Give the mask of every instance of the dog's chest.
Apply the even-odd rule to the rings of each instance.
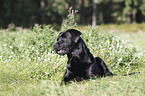
[[[78,72],[83,71],[84,71],[88,69],[89,69],[90,65],[91,65],[90,62],[84,62],[78,57],[74,57],[72,58],[68,61],[67,68],[71,70],[72,71],[80,71]]]

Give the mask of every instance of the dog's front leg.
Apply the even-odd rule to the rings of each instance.
[[[66,84],[70,82],[74,79],[74,76],[72,72],[67,69],[64,75],[60,85]]]

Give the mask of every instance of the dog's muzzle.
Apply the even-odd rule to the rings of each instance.
[[[53,46],[56,51],[58,50],[59,46],[58,44],[54,44]]]
[[[53,46],[57,54],[58,52],[59,55],[63,55],[66,54],[66,51],[62,50],[64,49],[59,49],[60,46],[58,44],[54,44]]]

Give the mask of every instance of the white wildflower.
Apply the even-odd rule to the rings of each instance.
[[[53,50],[49,49],[50,52]]]
[[[34,47],[32,47],[32,50],[34,50]]]
[[[48,55],[50,55],[52,54],[48,52]]]
[[[101,47],[103,46],[99,45],[100,48],[103,48]]]
[[[124,39],[123,41],[122,39],[122,43],[125,43]]]
[[[41,60],[40,56],[39,58],[38,56],[38,60]]]
[[[47,59],[50,60],[50,58]]]
[[[66,60],[66,58],[63,58],[63,60]]]
[[[11,45],[10,48],[13,48]]]
[[[20,44],[20,46],[23,46],[23,44]]]
[[[8,60],[3,61],[6,63],[7,61]]]
[[[47,60],[48,59],[44,59],[45,63]]]
[[[23,54],[22,57],[25,57]]]
[[[144,54],[142,53],[138,53],[138,55],[142,56]]]
[[[122,58],[121,58],[119,59],[118,60],[118,61],[122,61]]]
[[[47,72],[45,72],[45,74],[50,74]]]
[[[120,48],[123,48],[122,44],[121,46],[120,44]]]
[[[6,46],[7,44],[6,43],[2,46]]]
[[[12,58],[12,56],[9,56],[9,58]]]

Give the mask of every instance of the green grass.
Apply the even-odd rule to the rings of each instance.
[[[55,30],[50,26],[36,26],[31,30],[12,31],[8,30],[0,30],[0,96],[58,96],[56,95],[65,96],[102,96],[106,95],[113,96],[145,96],[145,55],[144,57],[145,51],[145,40],[144,36],[145,36],[144,24],[140,25],[137,24],[133,25],[128,25],[136,28],[130,29],[124,25],[119,26],[115,25],[105,25],[93,28],[89,26],[85,27],[76,27],[83,33],[81,37],[83,38],[90,50],[94,56],[99,56],[104,59],[106,63],[109,68],[114,74],[118,74],[117,76],[100,78],[95,79],[77,83],[78,82],[73,82],[72,84],[60,86],[60,83],[65,70],[67,60],[67,56],[60,56],[55,53],[52,46],[56,41],[57,36],[59,32]],[[140,72],[140,74],[136,74],[131,76],[120,76],[123,74],[127,74],[132,72]],[[116,31],[113,30],[120,30]]]

